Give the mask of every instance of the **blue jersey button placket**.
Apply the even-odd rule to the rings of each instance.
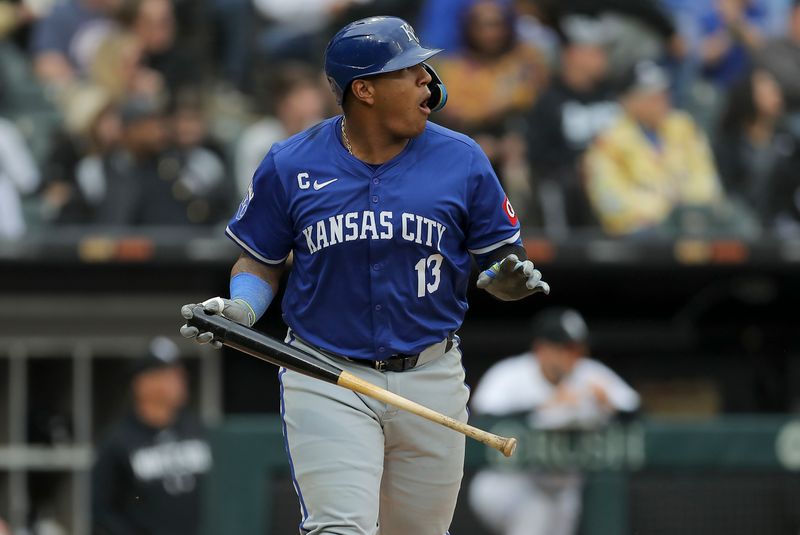
[[[381,271],[381,263],[379,259],[381,244],[380,240],[369,240],[369,253],[371,289],[373,326],[373,343],[376,350],[376,357],[381,360],[387,356],[385,330],[386,321],[383,302],[383,290],[385,286]],[[376,224],[380,222],[380,179],[374,175],[370,180],[369,195],[370,207],[373,211]]]

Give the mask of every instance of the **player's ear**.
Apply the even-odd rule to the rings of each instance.
[[[355,79],[351,85],[351,91],[356,99],[361,101],[369,105],[373,105],[375,98],[375,89],[374,85],[370,80],[362,79]]]

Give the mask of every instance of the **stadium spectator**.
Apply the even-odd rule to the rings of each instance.
[[[768,225],[772,215],[769,211],[769,203],[772,195],[770,182],[776,169],[795,151],[796,143],[781,121],[784,110],[782,93],[773,76],[763,69],[755,69],[734,85],[728,97],[727,109],[723,115],[714,149],[718,168],[727,194],[749,205],[764,223]]]
[[[349,0],[343,9],[339,11],[327,28],[331,33],[344,25],[355,20],[372,16],[377,16],[389,14],[396,16],[410,22],[414,27],[421,8],[422,0]]]
[[[276,66],[276,73],[269,89],[267,83],[261,83],[257,104],[261,109],[262,117],[243,132],[236,146],[236,179],[238,190],[242,195],[246,192],[256,169],[274,143],[295,134],[320,121],[325,117],[325,95],[330,91],[322,87],[319,79],[310,67],[297,63],[288,63]]]
[[[567,40],[576,28],[588,24],[600,25],[604,30],[606,37],[605,47],[608,54],[609,76],[617,80],[632,64],[645,59],[666,62],[674,79],[673,94],[682,104],[693,77],[693,70],[688,51],[686,39],[679,29],[673,16],[664,6],[670,0],[526,0],[538,4],[538,17],[546,25],[552,27],[563,40]]]
[[[800,111],[800,1],[794,0],[788,19],[787,29],[785,35],[769,40],[756,54],[756,64],[770,72],[778,81],[785,95],[788,110],[793,113]]]
[[[461,52],[444,56],[438,60],[433,60],[447,84],[449,95],[448,105],[437,115],[436,120],[470,134],[479,144],[490,160],[520,216],[527,217],[531,194],[523,141],[512,124],[519,121],[519,115],[529,109],[546,84],[550,68],[543,53],[517,38],[514,11],[509,3],[497,0],[469,1],[458,19],[462,21],[466,45]]]
[[[152,99],[135,98],[128,101],[121,107],[122,131],[122,149],[112,154],[106,172],[106,180],[103,197],[96,211],[95,222],[113,225],[167,225],[212,224],[217,221],[228,199],[224,177],[211,159],[203,159],[200,169],[184,154],[171,147],[171,141],[167,120],[161,106]]]
[[[36,13],[26,3],[4,0],[0,0],[0,41],[10,36],[19,29],[34,21],[36,17]]]
[[[202,81],[201,62],[191,54],[189,48],[178,41],[175,14],[172,0],[129,0],[121,15],[127,27],[137,39],[141,52],[141,62],[143,67],[159,73],[170,93],[174,94],[188,86],[201,87]]]
[[[370,4],[375,0],[252,0],[257,12],[271,24],[258,36],[259,50],[270,59],[291,59],[307,61],[317,60],[318,51],[324,48],[327,37],[322,35],[325,29],[330,25],[353,4]]]
[[[6,118],[0,117],[0,239],[20,239],[26,231],[26,221],[23,209],[22,196],[33,193],[38,187],[40,182],[40,174],[33,157],[22,135],[15,124]],[[3,96],[0,92],[0,101]]]
[[[97,450],[97,458],[92,471],[92,522],[94,535],[132,535],[136,534],[163,535],[199,535],[201,519],[201,483],[212,464],[211,450],[205,439],[203,426],[185,409],[188,393],[185,371],[179,359],[178,347],[168,338],[158,337],[151,342],[149,354],[134,364],[131,382],[132,406],[125,416],[116,423]]]
[[[716,0],[701,17],[701,57],[704,75],[716,86],[723,89],[728,88],[745,72],[750,62],[751,53],[762,45],[766,21],[766,10],[760,0]]]
[[[455,54],[463,51],[465,44],[461,18],[465,10],[474,0],[424,0],[420,9],[419,35],[428,46],[444,49],[446,54]],[[543,51],[549,60],[554,58],[557,45],[557,37],[551,28],[544,25],[541,20],[542,9],[540,0],[502,0],[506,6],[515,10],[518,16],[516,31],[521,41],[526,42]]]
[[[686,52],[685,40],[678,31],[671,16],[664,8],[661,0],[537,0],[541,6],[539,10],[542,21],[554,28],[562,38],[568,38],[575,24],[581,25],[587,22],[599,23],[604,27],[608,38],[606,46],[609,57],[609,67],[611,75],[616,78],[622,74],[632,64],[643,59],[659,59],[666,57],[678,62],[682,61]]]
[[[374,0],[297,0],[293,2],[287,2],[280,0],[253,0],[256,9],[266,18],[275,22],[290,25],[297,30],[315,31],[325,28],[332,19],[340,13],[346,10],[351,4],[362,3],[369,3]]]
[[[787,150],[776,165],[768,186],[769,198],[767,211],[769,215],[768,228],[775,231],[780,238],[797,240],[800,235],[800,143],[795,136],[791,136],[791,146],[787,145]]]
[[[552,431],[601,429],[619,413],[631,413],[639,409],[639,395],[616,374],[602,363],[588,357],[588,328],[579,313],[572,309],[547,309],[534,318],[532,348],[524,354],[504,359],[494,364],[481,379],[471,396],[471,406],[475,413],[496,416],[525,415],[532,428]],[[521,471],[483,469],[473,478],[469,488],[468,498],[473,511],[499,535],[572,535],[576,533],[581,507],[583,480],[579,467],[570,470],[556,471],[535,470]]]
[[[588,150],[585,159],[586,185],[589,199],[604,229],[612,235],[626,235],[644,233],[668,222],[674,209],[685,206],[710,209],[723,200],[723,193],[718,179],[711,152],[705,137],[688,115],[672,109],[668,96],[669,82],[665,71],[652,62],[646,61],[637,63],[625,76],[620,101],[624,112],[612,126],[598,136]]]
[[[66,0],[55,5],[51,11],[34,25],[31,43],[35,71],[41,81],[48,86],[63,87],[85,76],[92,58],[95,54],[103,38],[113,31],[115,25],[112,19],[118,12],[123,0]]]
[[[206,110],[205,94],[200,89],[185,87],[172,95],[171,110],[172,131],[174,138],[174,146],[183,151],[190,151],[195,148],[202,148],[211,152],[220,160],[220,164],[224,165],[225,155],[225,150],[209,131],[209,127]]]
[[[110,157],[119,147],[121,140],[121,127],[119,115],[110,95],[103,89],[93,86],[72,89],[65,99],[66,104],[65,129],[57,133],[49,156],[44,167],[46,184],[41,195],[44,220],[60,223],[90,223],[94,217],[94,211],[104,198]]]
[[[542,53],[529,45],[518,41],[515,30],[515,16],[511,6],[499,0],[477,0],[468,5],[461,17],[465,39],[465,46],[462,52],[446,56],[435,62],[442,79],[446,80],[449,95],[448,104],[437,119],[471,135],[479,134],[500,137],[507,129],[506,122],[509,118],[530,108],[543,89],[548,79],[548,66]]]
[[[579,168],[580,158],[597,133],[607,128],[619,114],[619,107],[608,79],[608,60],[604,45],[608,41],[604,27],[598,22],[586,21],[581,25],[573,24],[560,53],[560,66],[552,83],[541,96],[532,111],[526,118],[527,153],[532,172],[532,177],[544,226],[551,231],[563,231],[568,228],[589,225],[593,221],[584,190]]]
[[[679,47],[680,35],[676,33],[674,23],[659,1],[646,0],[539,0],[544,19],[550,23],[564,35],[568,34],[568,30],[565,26],[573,17],[578,16],[599,18],[606,14],[622,15],[638,21],[653,30],[672,46]]]
[[[91,60],[89,71],[89,81],[107,91],[115,102],[119,103],[133,97],[150,98],[158,98],[166,92],[165,81],[161,73],[147,67],[144,63],[144,58],[142,46],[134,34],[127,32],[119,32],[110,34],[100,41],[100,46]]]
[[[554,65],[557,61],[560,39],[556,30],[543,22],[543,10],[538,0],[516,0],[514,4],[517,12],[517,20],[516,31],[521,42],[525,42],[542,51],[550,65]]]
[[[246,81],[249,68],[252,59],[250,42],[252,37],[255,17],[252,0],[210,0],[208,15],[211,19],[209,22],[214,31],[213,46],[213,51],[221,63],[221,77],[234,88],[243,89]]]
[[[204,219],[217,221],[230,215],[229,210],[234,198],[239,196],[235,194],[236,188],[227,165],[224,147],[209,133],[202,93],[186,88],[174,95],[170,117],[173,142],[172,152],[176,155],[181,163],[182,180],[192,191],[197,192],[207,189],[214,192],[216,198],[208,200],[211,213]]]
[[[669,15],[657,0],[503,0],[507,6],[515,5],[519,13],[534,14],[538,22],[553,29],[563,37],[572,18],[590,18],[598,21],[607,17],[624,17],[629,21],[633,21],[647,32],[652,32],[665,43],[669,52],[675,54],[683,54],[684,44]],[[465,45],[464,36],[460,29],[460,21],[459,16],[472,0],[426,0],[422,6],[420,16],[420,34],[429,46],[445,49],[449,53],[460,52]],[[544,43],[551,40],[549,36],[540,34],[538,38]],[[623,30],[622,26],[617,25],[617,30]],[[520,27],[519,31],[524,32],[525,28]]]

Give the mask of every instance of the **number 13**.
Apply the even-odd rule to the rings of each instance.
[[[434,293],[438,288],[440,283],[441,267],[443,259],[442,254],[434,254],[428,257],[420,259],[415,266],[417,273],[418,291],[417,293],[418,297],[424,297],[426,294],[426,289],[428,294]],[[432,282],[426,284],[427,274],[427,268],[431,268],[431,274]]]

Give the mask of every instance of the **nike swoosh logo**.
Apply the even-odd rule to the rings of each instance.
[[[313,187],[315,191],[317,191],[338,180],[338,178],[336,178],[320,183],[315,180],[313,184]]]

